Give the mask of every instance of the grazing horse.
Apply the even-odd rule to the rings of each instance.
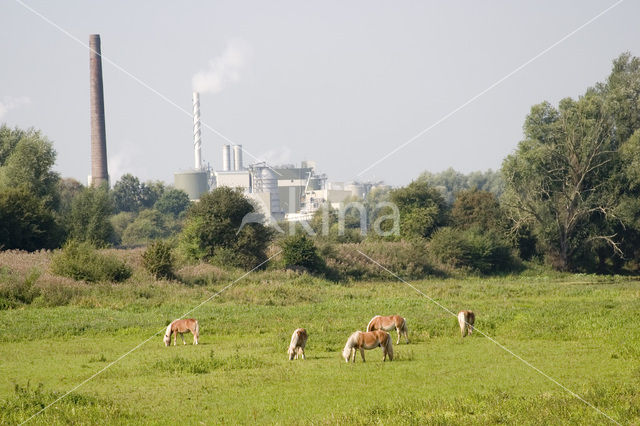
[[[178,344],[177,343],[177,336],[179,333],[184,345],[187,345],[182,334],[189,331],[193,334],[194,338],[194,344],[197,345],[199,337],[199,324],[197,320],[193,319],[179,319],[170,323],[167,327],[164,338],[164,342],[166,346],[169,346],[171,341],[171,335],[174,334],[174,345]]]
[[[364,350],[373,349],[381,346],[383,351],[383,363],[386,359],[387,355],[389,356],[389,361],[393,361],[393,349],[391,336],[386,331],[380,330],[369,332],[356,331],[349,337],[343,350],[342,355],[347,363],[351,358],[355,364],[356,352],[359,348],[362,360],[365,363]]]
[[[289,360],[297,359],[300,355],[304,361],[305,357],[304,350],[308,336],[307,331],[303,328],[297,328],[293,333],[291,339],[290,345],[288,350]]]
[[[463,310],[458,313],[458,321],[463,339],[467,334],[471,335],[473,331],[475,319],[475,316],[473,312],[469,310]]]
[[[375,315],[371,320],[367,326],[367,331],[382,330],[386,331],[390,331],[396,329],[398,335],[397,344],[399,344],[401,335],[404,335],[407,344],[409,343],[408,334],[408,330],[405,319],[402,317],[397,315],[387,316],[383,316]]]

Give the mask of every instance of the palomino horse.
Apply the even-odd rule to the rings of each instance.
[[[170,323],[167,327],[164,338],[164,342],[166,346],[169,346],[171,341],[171,335],[174,334],[174,345],[178,344],[177,343],[177,336],[179,333],[184,345],[186,343],[184,339],[183,334],[189,331],[193,334],[194,338],[194,344],[197,345],[199,337],[199,324],[197,320],[193,319],[179,319]]]
[[[374,349],[380,346],[383,351],[383,363],[388,355],[391,362],[393,359],[393,353],[392,340],[390,336],[386,331],[380,330],[369,332],[356,331],[350,336],[343,350],[342,355],[347,363],[351,358],[355,364],[356,352],[359,348],[362,360],[365,363],[364,350]]]
[[[307,331],[303,328],[297,328],[293,333],[291,339],[290,345],[288,350],[289,360],[297,359],[300,355],[304,361],[305,357],[304,350],[308,336]]]
[[[401,335],[405,335],[406,343],[409,343],[408,334],[408,330],[405,319],[402,317],[397,315],[387,316],[383,316],[375,315],[371,320],[367,326],[367,331],[382,330],[386,331],[390,331],[396,329],[398,335],[397,344],[399,344]]]
[[[475,320],[475,316],[473,312],[469,310],[463,310],[458,313],[458,320],[461,332],[463,339],[467,334],[471,335],[473,331],[473,328]]]

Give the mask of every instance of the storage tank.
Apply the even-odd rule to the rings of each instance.
[[[207,171],[195,170],[193,171],[187,171],[174,173],[174,184],[175,188],[185,191],[188,195],[191,201],[199,200],[202,194],[206,193],[209,189]]]
[[[223,145],[222,150],[222,163],[223,167],[222,170],[225,171],[230,171],[231,169],[231,146],[229,145]]]
[[[234,145],[233,147],[234,159],[234,169],[235,171],[239,171],[243,170],[242,148],[242,145]]]

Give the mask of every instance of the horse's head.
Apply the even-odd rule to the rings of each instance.
[[[164,338],[163,339],[164,342],[166,347],[170,346],[171,337],[170,334],[165,334]]]

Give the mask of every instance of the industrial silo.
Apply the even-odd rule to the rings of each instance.
[[[188,195],[191,201],[199,200],[202,194],[206,193],[209,189],[207,172],[202,170],[193,170],[191,171],[187,171],[174,173],[174,184],[175,188],[185,191]]]

